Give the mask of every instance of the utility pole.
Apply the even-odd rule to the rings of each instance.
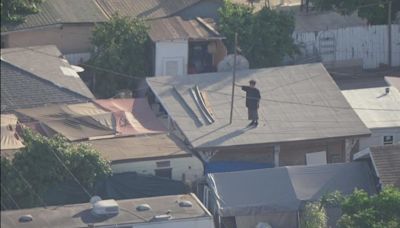
[[[388,1],[388,64],[390,68],[392,65],[392,39],[391,35],[392,35],[391,29],[392,19],[392,1]]]
[[[236,67],[237,49],[237,32],[235,33],[234,50],[234,56],[233,71],[232,88],[231,106],[230,115],[230,124],[232,124],[233,111],[234,97],[235,87],[236,71]]]

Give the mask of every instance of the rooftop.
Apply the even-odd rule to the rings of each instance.
[[[383,185],[393,185],[400,188],[400,141],[397,142],[397,144],[390,145],[378,146],[367,148],[353,155],[355,160],[362,160],[368,158],[370,158],[374,167],[376,173],[380,180]]]
[[[400,127],[400,92],[396,88],[389,86],[383,87],[375,87],[359,89],[353,89],[343,90],[342,93],[358,115],[367,127],[371,129],[378,128],[396,127]],[[386,94],[386,88],[389,88],[389,92]]]
[[[94,96],[77,73],[71,66],[66,59],[63,59],[60,51],[53,45],[49,45],[45,46],[40,46],[16,48],[1,49],[1,60],[14,66],[39,78],[49,82],[58,87],[63,88],[88,99],[94,98]]]
[[[213,26],[213,23],[208,23],[206,20],[199,18],[191,20],[184,20],[178,16],[173,17],[165,18],[148,21],[150,25],[149,36],[154,42],[158,41],[167,40],[175,40],[180,39],[189,40],[200,40],[219,39],[224,38],[217,32]]]
[[[112,162],[113,164],[128,161],[135,161],[170,158],[177,157],[185,157],[192,156],[190,152],[185,151],[184,145],[178,140],[165,134],[158,134],[156,135],[150,135],[131,137],[121,137],[109,139],[104,139],[87,141],[86,143],[90,144],[106,158]]]
[[[108,20],[107,16],[105,15],[97,5],[94,0],[53,0],[49,1],[45,1],[38,5],[39,12],[36,14],[31,14],[26,16],[26,20],[22,23],[11,27],[7,29],[12,30],[20,30],[52,25],[67,23],[86,23],[103,22]]]
[[[96,2],[104,11],[109,17],[114,14],[117,13],[122,16],[136,17],[152,19],[157,18],[161,18],[171,16],[176,13],[182,10],[199,2],[201,0],[167,0],[169,1],[161,0],[95,0]]]
[[[235,94],[235,99],[233,113],[233,123],[229,124],[232,82],[232,73],[226,72],[192,75],[188,77],[164,77],[147,78],[148,83],[168,113],[178,126],[193,147],[199,148],[220,147],[254,144],[263,144],[296,141],[326,138],[358,136],[371,134],[348,103],[333,80],[323,66],[320,63],[250,70],[237,71],[236,83],[247,85],[250,79],[255,79],[262,95],[259,112],[260,116],[260,125],[256,128],[246,128],[248,123],[244,92],[237,88]],[[190,93],[190,88],[197,85],[204,98],[206,105],[214,117],[215,123],[208,124]]]
[[[270,211],[274,212],[285,211],[295,211],[299,209],[303,202],[319,200],[323,195],[333,192],[337,190],[344,194],[350,194],[356,189],[362,189],[371,194],[376,193],[373,177],[366,162],[354,162],[352,163],[341,163],[324,165],[306,166],[293,166],[242,171],[221,173],[208,174],[207,182],[217,196],[218,201],[220,205],[220,212],[222,216],[249,215],[249,213],[257,213]]]
[[[123,225],[150,223],[154,222],[163,223],[159,221],[154,221],[154,216],[159,215],[163,215],[170,211],[171,219],[164,222],[196,218],[203,218],[213,220],[210,214],[193,194],[187,195],[175,195],[158,197],[135,199],[117,201],[120,208],[119,214],[112,217],[95,217],[91,212],[91,203],[60,206],[42,208],[36,208],[19,210],[1,211],[1,228],[29,227],[32,228],[57,227],[87,227],[89,223],[97,226]],[[29,214],[33,216],[33,221],[23,223],[18,222],[20,216]],[[136,207],[142,204],[149,204],[151,208],[149,211],[137,211]],[[190,201],[193,207],[180,207],[178,203],[184,201]]]

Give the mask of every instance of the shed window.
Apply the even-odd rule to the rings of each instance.
[[[321,151],[323,152],[307,153],[306,156],[306,161],[307,165],[316,165],[327,164],[326,153],[326,151]]]
[[[170,161],[159,161],[161,162],[156,162],[156,164],[157,168],[161,168],[170,167]]]

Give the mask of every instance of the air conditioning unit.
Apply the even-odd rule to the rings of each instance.
[[[92,213],[93,215],[98,216],[108,216],[115,215],[119,213],[119,206],[117,202],[115,200],[111,199],[109,200],[102,200],[98,201],[93,204]]]

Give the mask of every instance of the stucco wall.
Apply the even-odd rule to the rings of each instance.
[[[159,160],[129,162],[125,163],[113,164],[111,166],[113,173],[135,172],[148,175],[155,175],[155,171],[157,168],[157,162],[164,161],[170,161],[170,167],[164,167],[167,168],[172,168],[172,179],[182,181],[184,175],[186,182],[190,183],[196,180],[202,176],[204,172],[203,164],[198,158],[193,156],[193,157],[176,158]]]
[[[5,46],[8,47],[21,47],[41,45],[48,45],[52,44],[57,46],[63,54],[87,52],[89,51],[91,46],[90,39],[93,27],[93,24],[75,24],[67,25],[59,25],[51,26],[44,28],[39,28],[34,30],[30,30],[14,32],[7,34],[7,40]]]
[[[371,146],[383,146],[383,137],[386,136],[393,136],[393,139],[394,143],[400,143],[400,127],[396,127],[392,128],[388,128],[374,129],[370,129],[372,133],[370,137],[368,137],[360,139],[359,145],[359,149],[362,150]]]
[[[179,66],[178,75],[187,75],[188,53],[188,40],[177,40],[175,41],[164,41],[156,42],[156,47],[155,54],[156,58],[155,63],[155,76],[164,76],[166,72],[164,72],[164,65],[165,61],[179,61]]]

